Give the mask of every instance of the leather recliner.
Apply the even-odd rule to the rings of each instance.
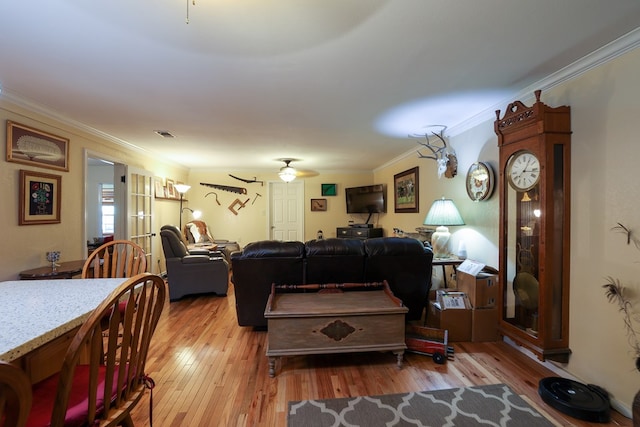
[[[266,328],[267,322],[263,315],[273,282],[277,285],[286,284],[302,284],[304,275],[304,255],[305,247],[302,242],[287,242],[267,240],[247,244],[241,252],[235,252],[231,254],[231,259],[233,274],[232,280],[234,285],[237,318],[239,326],[252,326],[258,328]]]
[[[394,237],[374,238],[365,240],[364,245],[366,253],[365,268],[365,282],[376,282],[387,280],[390,288],[396,297],[400,298],[409,310],[406,316],[406,320],[419,320],[428,301],[428,292],[431,286],[433,253],[430,247],[426,247],[423,243],[415,239]]]
[[[205,293],[214,293],[222,296],[226,296],[228,288],[229,266],[227,262],[221,255],[211,256],[208,252],[203,254],[193,254],[189,252],[181,239],[173,230],[163,227],[160,232],[167,271],[170,301],[179,299],[186,295]]]

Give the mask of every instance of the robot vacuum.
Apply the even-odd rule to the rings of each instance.
[[[605,390],[598,386],[594,385],[585,385],[575,381],[559,377],[548,377],[540,380],[539,385],[538,392],[544,402],[563,413],[581,420],[598,423],[606,423],[610,421],[610,402],[608,394]]]

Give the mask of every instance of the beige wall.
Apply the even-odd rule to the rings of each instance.
[[[620,279],[633,297],[636,308],[640,311],[640,251],[633,245],[626,245],[624,236],[610,231],[619,221],[640,234],[640,186],[635,176],[639,168],[640,154],[639,132],[640,92],[637,77],[640,72],[640,48],[572,80],[542,93],[542,101],[551,106],[570,105],[572,110],[572,159],[570,328],[570,346],[572,353],[568,365],[556,365],[582,382],[597,384],[608,390],[616,407],[627,414],[634,395],[639,390],[640,374],[634,368],[634,356],[626,338],[622,317],[615,305],[608,303],[602,287],[609,275]],[[468,257],[498,267],[498,222],[499,210],[497,193],[487,202],[474,203],[467,197],[464,180],[469,166],[476,161],[488,162],[497,174],[498,148],[491,120],[450,139],[451,144],[457,152],[459,163],[459,175],[453,179],[437,179],[434,162],[408,157],[375,173],[375,181],[392,180],[394,174],[415,166],[420,166],[420,214],[389,214],[384,219],[384,226],[410,229],[421,222],[434,198],[445,196],[454,200],[467,225],[452,229],[453,249],[461,238],[466,242]],[[525,103],[530,106],[534,100],[532,95]]]
[[[468,258],[477,260],[493,267],[498,267],[498,253],[497,249],[499,208],[497,190],[488,200],[481,202],[473,202],[467,195],[465,183],[467,170],[475,161],[481,161],[490,165],[494,171],[497,179],[498,155],[497,140],[492,122],[484,124],[451,139],[450,144],[456,151],[458,162],[458,174],[455,178],[438,177],[436,161],[419,158],[416,152],[412,152],[390,165],[376,171],[374,181],[390,183],[390,197],[393,198],[393,187],[394,175],[414,167],[419,167],[419,213],[394,213],[394,205],[390,203],[389,212],[381,221],[384,228],[391,231],[396,227],[406,232],[415,232],[416,227],[423,226],[423,222],[434,200],[443,197],[452,199],[459,210],[466,226],[449,227],[451,234],[450,249],[456,254],[461,240],[466,245]],[[437,285],[442,280],[440,269],[434,269],[434,284]]]
[[[608,276],[618,277],[633,294],[636,307],[640,308],[640,252],[632,245],[627,247],[624,237],[610,230],[619,222],[635,230],[640,230],[640,187],[636,178],[640,153],[638,114],[640,110],[640,90],[637,77],[640,71],[640,48],[590,72],[570,83],[557,88],[549,93],[550,102],[572,105],[572,175],[571,302],[571,348],[573,352],[568,368],[578,376],[592,383],[602,385],[618,399],[630,404],[634,395],[639,389],[640,375],[634,368],[634,358],[624,332],[622,317],[615,306],[606,302],[602,286]]]
[[[191,188],[187,194],[188,205],[191,209],[203,211],[202,219],[208,224],[215,238],[233,240],[238,242],[243,246],[253,241],[268,239],[268,181],[280,181],[276,173],[278,169],[258,174],[257,179],[264,181],[264,185],[257,183],[245,183],[230,177],[229,174],[252,180],[257,173],[237,170],[221,171],[192,170],[188,180]],[[365,221],[361,218],[353,217],[346,214],[344,189],[348,187],[372,184],[373,173],[323,173],[317,176],[303,179],[305,211],[304,224],[304,241],[315,238],[318,230],[322,230],[325,238],[336,237],[336,227],[347,225],[350,219]],[[228,186],[243,187],[247,189],[247,195],[223,191],[200,185],[201,182]],[[311,198],[327,198],[327,212],[311,212],[310,203]],[[337,196],[321,196],[321,183],[337,183]],[[228,208],[237,198],[242,202],[251,199],[243,208],[237,211],[238,215],[233,214]],[[187,210],[183,217],[183,224],[192,219],[191,215]],[[215,194],[206,195],[212,191],[217,193],[220,206],[215,203]],[[257,192],[262,196],[256,197]]]
[[[615,403],[628,407],[640,383],[618,309],[606,301],[602,286],[607,276],[618,277],[636,296],[640,295],[640,250],[625,244],[624,237],[610,230],[618,222],[640,231],[640,187],[634,177],[640,157],[638,116],[640,95],[637,76],[640,72],[640,49],[636,50],[543,93],[542,100],[551,106],[570,105],[572,109],[571,299],[570,346],[573,352],[568,364],[561,367],[581,381],[600,385],[611,393]],[[3,161],[0,176],[3,200],[0,211],[4,223],[0,253],[0,280],[15,279],[18,271],[43,264],[45,250],[60,249],[64,259],[80,259],[84,254],[83,224],[83,149],[104,153],[153,172],[158,176],[182,180],[193,186],[187,196],[189,207],[202,210],[216,237],[237,240],[242,244],[267,237],[267,187],[246,183],[250,198],[257,192],[263,195],[236,216],[226,208],[238,195],[217,191],[222,205],[216,206],[214,198],[204,196],[210,189],[200,186],[199,182],[238,186],[246,185],[229,177],[228,173],[249,178],[255,174],[242,171],[188,171],[156,160],[148,154],[133,152],[0,101],[0,121],[10,119],[71,139],[70,172],[63,172],[62,224],[18,227],[18,170],[34,168]],[[345,213],[344,187],[386,182],[389,186],[389,212],[376,219],[389,236],[394,226],[409,232],[420,226],[432,201],[442,196],[453,198],[462,214],[467,226],[452,228],[454,249],[460,240],[465,240],[469,257],[497,267],[498,217],[498,197],[496,193],[488,202],[474,203],[467,198],[464,183],[467,169],[475,161],[487,162],[497,171],[498,150],[492,119],[450,139],[458,155],[458,177],[438,180],[433,160],[418,159],[413,152],[368,174],[323,174],[305,180],[305,239],[314,238],[318,229],[322,229],[326,237],[335,236],[335,227],[346,225],[351,218]],[[393,175],[416,166],[420,168],[420,213],[395,214],[393,207]],[[178,201],[156,201],[156,229],[166,223],[178,224]],[[328,197],[328,212],[310,212],[309,199],[320,197],[320,183],[338,183],[338,197]],[[275,173],[264,173],[257,178],[264,180],[277,180]]]
[[[2,240],[6,243],[0,246],[0,280],[15,280],[20,271],[45,265],[45,251],[61,250],[61,262],[86,258],[86,243],[84,235],[84,181],[85,171],[84,160],[86,151],[117,161],[152,171],[161,176],[170,176],[176,179],[186,179],[188,170],[156,160],[146,153],[129,150],[50,119],[24,110],[0,98],[0,120],[2,127],[0,139],[6,148],[6,120],[10,120],[69,139],[69,172],[60,171],[3,161],[0,170],[0,180],[3,201],[0,205],[0,216],[3,222]],[[44,172],[62,176],[61,224],[18,226],[19,169]],[[156,202],[156,216],[159,221],[166,220],[172,213],[173,206],[178,211],[176,202]],[[154,241],[154,255],[156,259],[161,253],[159,234]],[[157,266],[151,268],[151,272],[157,272]]]

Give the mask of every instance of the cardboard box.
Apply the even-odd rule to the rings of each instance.
[[[491,308],[475,308],[472,310],[471,329],[471,342],[498,341],[498,307],[493,307]]]
[[[497,303],[499,288],[497,275],[480,272],[475,276],[460,270],[457,274],[457,291],[465,292],[468,296],[471,304],[473,308],[495,307]]]
[[[429,309],[427,315],[427,327],[443,329],[448,330],[448,336],[449,342],[460,341],[471,341],[471,328],[472,312],[468,298],[463,292],[450,292],[439,290],[436,295],[437,300],[429,302]]]

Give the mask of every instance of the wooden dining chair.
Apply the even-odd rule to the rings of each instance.
[[[32,396],[31,383],[25,372],[19,368],[7,362],[0,361],[0,426],[7,427],[21,427],[25,426],[32,402]]]
[[[106,243],[94,250],[85,262],[82,272],[82,278],[122,278],[131,277],[135,275],[146,271],[147,264],[146,255],[143,249],[134,242],[126,240],[115,240]]]
[[[69,347],[59,373],[33,386],[33,403],[27,427],[49,425],[53,427],[72,426],[133,426],[130,412],[141,399],[147,386],[153,383],[145,374],[145,365],[150,342],[164,306],[167,293],[167,285],[159,276],[148,273],[142,273],[127,280],[115,290],[96,308],[80,328]],[[102,334],[102,322],[105,317],[109,319],[107,336]],[[126,311],[122,314],[117,308],[121,301],[126,301]]]

